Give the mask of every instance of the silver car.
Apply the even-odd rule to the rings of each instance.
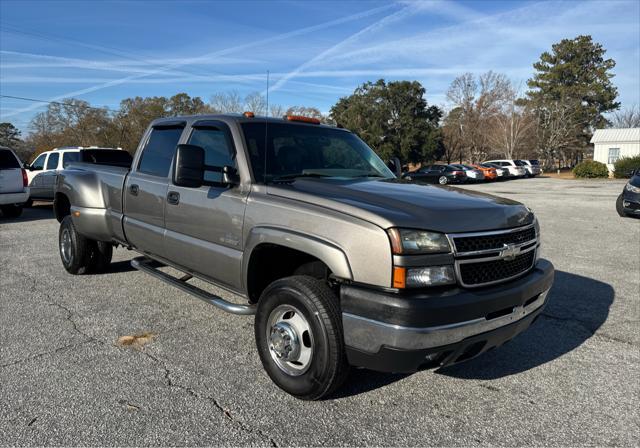
[[[482,171],[473,167],[469,165],[461,164],[452,164],[452,166],[456,168],[464,171],[467,177],[468,181],[474,182],[478,182],[483,181],[485,177]]]

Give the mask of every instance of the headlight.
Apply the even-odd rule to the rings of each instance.
[[[636,187],[632,185],[629,183],[628,183],[625,185],[625,189],[633,193],[640,193],[640,187]]]
[[[391,243],[393,253],[397,255],[405,254],[449,253],[451,250],[447,237],[441,233],[408,229],[400,229],[395,228],[387,230]]]
[[[408,268],[406,274],[406,288],[429,286],[448,285],[456,282],[453,266],[431,266],[433,267],[412,268]]]

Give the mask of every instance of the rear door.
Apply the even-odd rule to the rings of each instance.
[[[21,168],[22,168],[20,163],[16,156],[8,149],[0,148],[0,193],[14,193],[23,191],[23,182]]]
[[[248,192],[240,190],[239,186],[230,187],[221,183],[223,166],[236,167],[235,157],[236,151],[230,130],[226,124],[215,120],[202,120],[193,124],[187,143],[202,147],[205,151],[205,163],[207,167],[205,174],[205,185],[199,188],[188,188],[174,185],[170,178],[165,209],[165,245],[168,259],[188,269],[202,274],[237,291],[241,288],[242,233],[244,214]]]
[[[128,242],[141,251],[153,255],[165,257],[164,242],[164,232],[165,222],[164,215],[170,169],[175,150],[185,126],[185,122],[165,122],[153,127],[147,135],[141,151],[134,161],[133,167],[125,182],[124,199],[124,231]]]
[[[53,199],[55,181],[58,171],[58,167],[61,153],[57,152],[50,152],[45,167],[45,171],[38,176],[41,180],[39,189],[41,187],[40,197],[47,199]]]

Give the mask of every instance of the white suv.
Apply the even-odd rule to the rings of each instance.
[[[53,200],[54,187],[57,173],[66,167],[69,163],[79,161],[81,147],[63,147],[41,153],[31,164],[26,166],[30,190],[30,199]]]
[[[13,151],[6,147],[0,147],[0,210],[5,217],[17,217],[21,215],[24,203],[29,199],[29,191],[27,175],[22,166],[22,163]]]
[[[501,160],[489,160],[482,163],[489,163],[503,167],[508,169],[511,177],[524,177],[527,175],[527,171],[520,161],[516,161],[507,159]]]

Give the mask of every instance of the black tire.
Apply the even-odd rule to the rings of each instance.
[[[67,272],[75,275],[88,273],[89,264],[91,257],[91,241],[78,233],[75,228],[71,216],[65,216],[60,225],[59,232],[59,250],[62,263]],[[68,253],[66,253],[64,247],[68,248]],[[62,241],[68,237],[69,241]]]
[[[625,212],[624,213],[623,200],[623,196],[624,195],[620,194],[617,199],[616,202],[616,210],[619,216],[621,217],[625,217],[627,216]]]
[[[8,218],[16,218],[20,216],[22,214],[23,208],[22,206],[14,205],[5,205],[0,207],[0,209],[3,215]]]
[[[446,176],[440,176],[438,179],[438,183],[441,185],[445,185],[448,184],[449,180]]]
[[[111,263],[113,252],[113,247],[110,243],[99,241],[87,240],[90,247],[90,254],[88,264],[88,270],[93,273],[102,273],[106,271]]]
[[[24,207],[27,208],[31,208],[33,205],[33,199],[29,198],[28,201],[23,204]]]
[[[292,276],[274,281],[263,292],[259,300],[255,320],[255,335],[258,352],[264,368],[274,383],[284,391],[302,400],[318,400],[332,393],[343,383],[348,374],[349,368],[346,358],[343,336],[341,313],[337,298],[325,282],[308,276]],[[287,373],[276,362],[272,355],[267,331],[271,332],[270,317],[280,309],[288,306],[298,309],[308,323],[311,333],[309,345],[313,351],[306,371],[296,376]]]

